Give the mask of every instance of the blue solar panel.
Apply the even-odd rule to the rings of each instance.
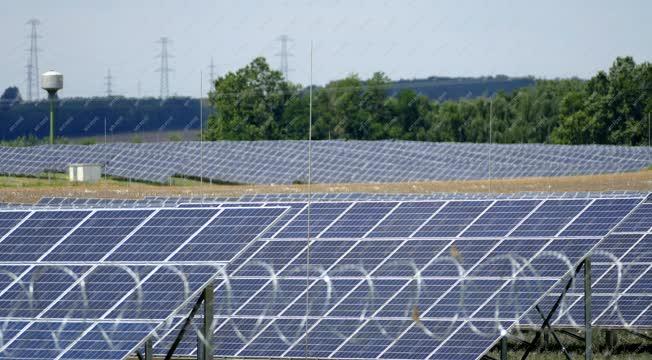
[[[620,232],[647,232],[651,230],[649,219],[652,218],[652,203],[645,203],[638,207],[635,212],[632,213],[615,231]]]
[[[239,253],[277,219],[288,208],[282,207],[254,208],[239,207],[214,209],[148,209],[79,211],[75,210],[35,211],[23,220],[25,212],[0,212],[0,218],[7,220],[7,229],[0,243],[5,252],[0,269],[4,275],[0,292],[0,322],[5,323],[0,348],[3,357],[41,359],[86,357],[90,354],[97,359],[116,359],[125,357],[147,336],[162,325],[176,311],[194,300],[200,290],[218,274],[227,261]],[[209,248],[209,256],[197,250],[189,251],[190,246]],[[203,259],[207,260],[205,265],[196,264]],[[134,242],[137,237],[142,243]]]
[[[60,244],[54,248],[44,259],[44,261],[98,261],[149,216],[153,213],[153,210],[122,211],[102,210],[98,210],[87,220]]]
[[[281,215],[285,212],[286,208],[279,207],[275,208],[242,208],[224,209],[217,218],[205,227],[172,257],[171,261],[228,261],[243,249],[250,241],[259,236]]]
[[[257,205],[230,207],[126,210],[111,215],[110,210],[78,211],[76,220],[64,217],[51,220],[54,227],[63,227],[36,260],[73,262],[77,255],[82,262],[71,266],[72,274],[85,274],[90,283],[83,291],[78,281],[49,268],[44,274],[41,301],[53,304],[39,314],[45,322],[66,318],[94,320],[71,330],[71,340],[61,339],[62,358],[80,356],[84,350],[96,349],[98,358],[112,358],[130,351],[178,306],[189,309],[181,282],[196,290],[218,273],[211,263],[227,264],[225,277],[216,283],[216,356],[252,356],[415,359],[420,358],[477,358],[501,336],[501,332],[531,316],[531,307],[559,289],[562,279],[596,246],[594,272],[607,275],[595,278],[597,319],[623,318],[632,323],[648,318],[639,295],[650,291],[650,258],[645,254],[651,244],[643,205],[636,208],[642,197],[595,199],[523,199],[420,201],[313,202],[310,209],[311,236],[308,240],[308,208],[301,202],[286,206]],[[614,286],[613,271],[598,251],[609,252],[632,267],[622,281],[627,290],[613,303],[604,292]],[[27,351],[23,336],[39,336],[48,329],[38,321],[19,321],[6,332],[14,335],[4,350]],[[161,330],[157,348],[162,352],[177,333],[181,312],[171,327]],[[0,295],[1,304],[20,304],[20,292],[11,290]],[[91,346],[110,332],[117,346],[105,348]],[[178,353],[191,356],[195,351],[194,339],[183,341]],[[15,264],[12,271],[34,273],[37,263]],[[142,282],[144,297],[134,294],[134,273]],[[577,289],[573,288],[567,301],[581,301]],[[101,261],[120,261],[127,269],[111,264],[98,266]],[[29,218],[4,238],[9,239],[24,225],[31,224]],[[569,303],[571,314],[581,306]],[[38,231],[50,235],[45,224]],[[94,240],[94,229],[103,236]],[[13,314],[27,309],[13,307]],[[101,286],[112,280],[111,287]]]
[[[378,226],[367,236],[372,237],[405,237],[409,236],[415,231],[440,208],[445,203],[441,202],[404,202],[394,211]]]
[[[88,211],[45,211],[34,213],[15,230],[0,242],[0,261],[10,262],[35,261],[40,257],[57,242],[68,232],[74,228],[81,220],[91,213]]]
[[[344,237],[351,238],[362,237],[380,220],[387,215],[398,203],[357,203],[352,207],[340,218],[329,227],[320,237],[327,238],[339,238]]]
[[[538,205],[540,201],[530,200],[523,200],[519,201],[501,201],[494,204],[467,229],[459,236],[463,237],[497,237],[504,236],[528,214]]]
[[[308,246],[305,210],[280,228],[278,239],[257,239],[256,251],[247,252],[248,260],[236,259],[237,269],[232,269],[227,291],[234,293],[231,310],[218,317],[216,356],[254,356],[360,358],[460,358],[477,357],[489,348],[503,331],[519,321],[550,289],[558,289],[562,277],[571,272],[583,257],[640,202],[641,198],[615,199],[579,199],[471,201],[423,202],[336,203],[331,209],[318,202],[321,212],[311,213],[311,220],[319,226]],[[287,229],[295,229],[295,240],[280,240],[293,233]],[[169,344],[167,336],[157,345]],[[568,299],[579,299],[574,293]]]
[[[615,328],[648,327],[652,325],[647,314],[650,310],[649,281],[647,272],[652,265],[652,257],[648,256],[651,243],[648,234],[650,218],[644,215],[649,211],[646,203],[642,203],[603,240],[599,243],[592,255],[593,263],[592,269],[593,317],[592,323],[597,326],[604,326]],[[563,302],[558,315],[555,316],[553,323],[558,326],[571,326],[584,321],[583,296],[582,284],[583,273],[577,275],[575,285],[571,288],[568,300]],[[536,322],[540,316],[533,311],[528,314],[527,321]],[[546,297],[545,301],[548,305],[556,295]]]
[[[609,230],[627,215],[640,201],[639,199],[598,199],[564,231],[560,236],[603,236],[607,234]]]
[[[527,177],[611,173],[646,169],[650,164],[649,151],[646,147],[586,145],[512,144],[438,143],[427,142],[386,140],[372,141],[324,141],[313,141],[312,181],[322,183],[393,182]],[[39,175],[46,169],[63,172],[70,163],[104,164],[104,174],[132,179],[165,183],[174,175],[217,180],[223,182],[253,184],[288,184],[306,181],[308,160],[305,152],[308,144],[304,141],[219,141],[215,142],[203,142],[201,152],[199,142],[181,142],[161,143],[35,146],[22,148],[0,147],[0,173],[24,175]],[[487,164],[491,158],[493,165],[489,172]],[[201,154],[211,161],[202,161]]]
[[[452,237],[456,236],[464,230],[471,222],[491,205],[492,201],[452,201],[447,204],[414,235],[416,237]]]
[[[108,257],[107,261],[164,261],[170,254],[174,250],[184,243],[188,238],[198,231],[213,217],[219,213],[219,209],[161,209],[150,220],[125,241]]]
[[[309,209],[306,207],[282,230],[274,237],[279,238],[306,238],[308,235],[308,213],[310,212],[311,219],[310,226],[311,237],[315,237],[335,220],[347,208],[353,204],[347,203],[312,203]]]

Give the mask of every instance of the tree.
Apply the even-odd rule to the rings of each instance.
[[[14,86],[5,89],[3,93],[0,97],[0,109],[4,110],[8,109],[16,103],[23,102],[18,88]]]
[[[315,106],[317,111],[318,117],[315,123],[316,138],[321,139],[330,139],[334,138],[347,139],[370,139],[371,127],[369,114],[365,108],[365,104],[363,84],[357,75],[354,74],[340,80],[334,81],[329,83],[317,93]]]
[[[217,110],[208,118],[207,140],[243,140],[280,139],[285,127],[283,115],[287,103],[298,91],[298,87],[284,80],[282,73],[271,69],[264,58],[258,57],[246,66],[234,72],[230,72],[215,81],[215,86],[209,97],[211,105]]]

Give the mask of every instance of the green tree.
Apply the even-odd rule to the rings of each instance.
[[[230,72],[215,81],[215,86],[209,97],[211,105],[217,110],[208,119],[207,140],[242,140],[281,139],[282,130],[285,126],[283,116],[285,106],[293,95],[298,91],[298,87],[284,80],[281,72],[271,69],[263,57],[258,57],[246,66],[234,72]]]

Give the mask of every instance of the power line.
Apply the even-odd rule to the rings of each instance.
[[[292,69],[289,68],[289,64],[288,59],[289,57],[293,56],[288,49],[288,42],[294,41],[286,35],[282,35],[276,39],[279,40],[281,44],[281,52],[275,55],[280,57],[280,67],[279,69],[282,73],[286,81],[289,79],[289,73]]]
[[[158,55],[161,59],[160,67],[155,71],[160,72],[160,99],[166,99],[169,95],[169,74],[172,70],[169,66],[168,59],[173,56],[169,54],[168,49],[168,45],[172,42],[166,37],[161,37],[159,41],[157,42],[161,44],[161,51],[159,55]]]
[[[37,27],[40,23],[39,19],[34,19],[27,20],[27,24],[31,26],[30,39],[29,58],[26,66],[27,72],[27,88],[26,95],[28,101],[36,100],[40,100],[39,72],[38,61],[38,55],[39,49],[37,44],[37,40],[39,37],[37,31]]]
[[[105,77],[106,92],[106,96],[109,97],[113,96],[112,95],[112,82],[113,78],[111,73],[111,69],[109,68]]]

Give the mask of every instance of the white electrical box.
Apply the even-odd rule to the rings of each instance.
[[[102,165],[96,164],[69,164],[69,180],[73,182],[96,182],[100,180],[102,171]]]

